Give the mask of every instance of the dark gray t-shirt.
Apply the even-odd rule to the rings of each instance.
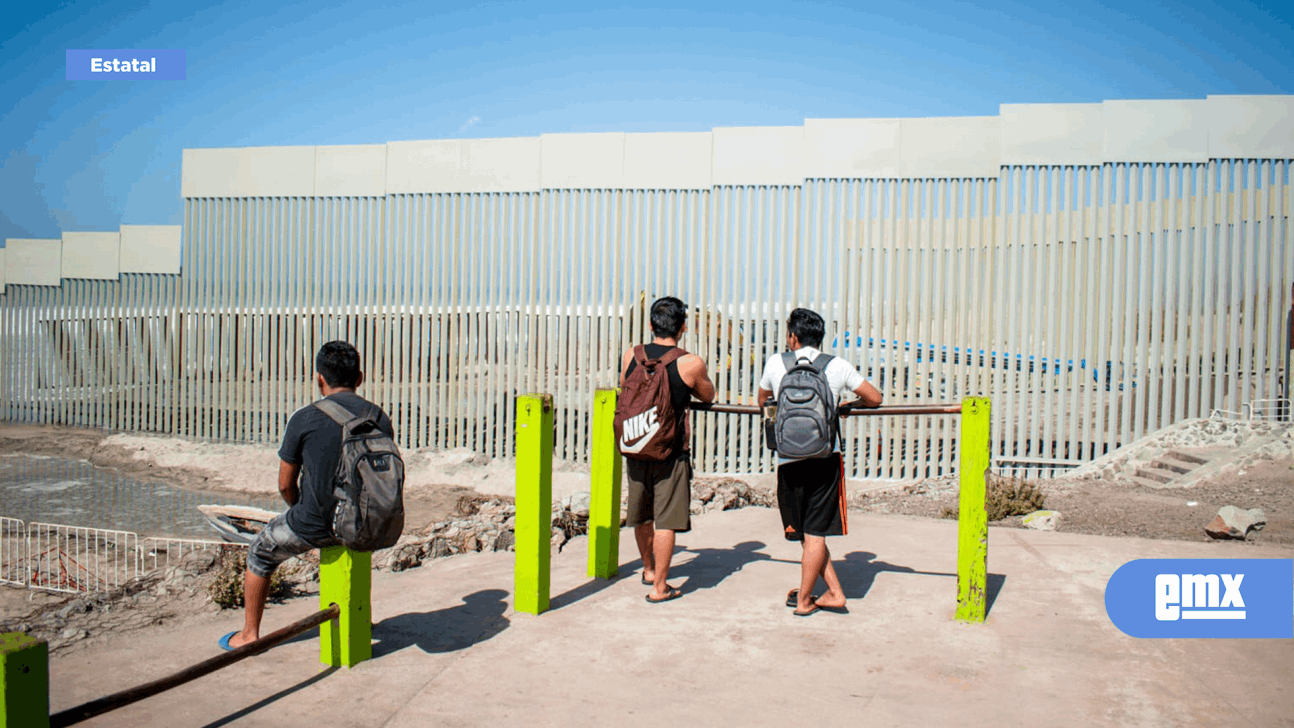
[[[333,540],[331,525],[336,502],[333,492],[333,478],[340,458],[342,445],[342,427],[317,408],[311,405],[300,409],[290,417],[278,455],[285,463],[301,465],[298,502],[287,511],[286,522],[293,532],[313,546],[324,546]],[[378,407],[352,392],[338,392],[327,397],[355,414],[362,414],[369,408],[376,410],[379,430],[393,437],[393,426],[388,416]]]

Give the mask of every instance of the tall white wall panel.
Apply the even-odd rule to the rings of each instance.
[[[540,171],[541,143],[539,137],[388,142],[386,191],[391,194],[458,192],[521,192],[538,191],[541,187]]]
[[[31,285],[60,286],[62,243],[61,239],[6,239],[6,280],[9,285]]]
[[[120,229],[120,273],[179,274],[181,261],[182,226],[154,225],[122,225]]]
[[[118,279],[120,272],[120,232],[65,232],[62,238],[61,277],[65,279],[96,279],[107,280]]]
[[[751,127],[717,128],[713,130],[714,144],[712,179],[714,185],[798,185],[804,181],[804,128],[798,127]]]
[[[298,197],[315,195],[315,146],[278,146],[222,149],[187,149],[183,151],[182,178],[182,196],[191,198],[210,197],[242,197],[263,196]]]
[[[385,144],[316,146],[314,194],[321,197],[336,196],[381,196],[385,191],[387,148]]]
[[[631,189],[709,189],[712,184],[713,135],[709,132],[667,132],[663,133],[631,133],[625,135],[624,158],[624,187]]]
[[[607,133],[575,134],[541,134],[541,186],[546,189],[614,189],[624,187],[624,155],[625,133]]]
[[[1209,160],[1209,122],[1208,103],[1203,100],[1152,100],[1144,101],[1112,100],[1103,102],[1104,132],[1103,158],[1108,162],[1203,162]]]
[[[1077,165],[1099,165],[1103,162],[1102,153],[1104,141],[1104,109],[1102,103],[1082,103],[1078,104],[1004,104],[1000,106],[1001,130],[1001,164],[1006,165],[1033,165],[1054,166]]]
[[[6,248],[0,248],[0,294],[4,293],[6,282]]]
[[[805,178],[891,178],[903,176],[905,170],[901,149],[902,119],[806,119],[804,128]]]
[[[982,178],[998,176],[1001,154],[1000,121],[998,117],[949,117],[939,118],[902,119],[900,147],[904,165],[904,176],[911,178]]]
[[[1216,96],[1210,95],[1207,100],[1209,131],[1208,149],[1210,158],[1270,158],[1285,159],[1294,158],[1294,96]]]

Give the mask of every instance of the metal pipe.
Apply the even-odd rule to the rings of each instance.
[[[873,408],[854,407],[851,403],[840,406],[841,417],[858,416],[960,414],[963,407],[959,404],[905,405],[884,406]],[[760,415],[760,408],[755,405],[749,405],[725,403],[704,403],[695,401],[688,404],[691,410],[733,414]]]
[[[95,700],[50,716],[50,728],[58,728],[75,724],[110,711],[139,701],[199,678],[269,649],[339,616],[340,610],[335,602],[328,607],[250,643],[223,654],[211,658],[166,677]]]

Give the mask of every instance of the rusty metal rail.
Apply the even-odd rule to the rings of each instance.
[[[868,408],[849,403],[840,407],[841,417],[862,416],[912,415],[931,415],[958,414],[962,412],[962,404],[892,405]],[[759,407],[755,405],[724,403],[704,403],[692,401],[689,405],[691,410],[733,414],[759,415],[761,412]]]
[[[139,701],[184,684],[265,651],[279,644],[339,617],[341,608],[334,602],[328,607],[265,636],[256,641],[204,661],[163,678],[67,709],[50,716],[50,728],[59,728],[72,725],[110,711]]]

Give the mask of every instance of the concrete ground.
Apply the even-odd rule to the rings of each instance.
[[[751,508],[698,517],[691,533],[681,536],[671,580],[685,591],[683,599],[647,605],[630,531],[621,534],[622,576],[613,582],[586,579],[586,539],[577,539],[552,561],[552,610],[538,617],[511,611],[512,553],[479,554],[438,560],[402,574],[374,574],[375,658],[352,669],[321,669],[315,638],[302,638],[172,691],[86,722],[86,726],[304,726],[661,725],[684,726],[891,725],[1093,726],[1294,725],[1294,640],[1139,640],[1120,633],[1104,615],[1103,586],[1116,568],[1131,559],[1207,557],[1292,558],[1292,549],[1110,538],[990,528],[989,555],[991,610],[987,624],[971,625],[954,622],[956,522],[854,515],[849,536],[830,541],[850,602],[850,613],[795,617],[784,604],[785,592],[798,583],[798,546],[782,541],[776,510]],[[240,625],[240,615],[228,612],[57,658],[51,663],[52,709],[57,711],[170,673],[217,653],[216,638]],[[298,600],[267,611],[267,633],[318,608],[311,600]]]

